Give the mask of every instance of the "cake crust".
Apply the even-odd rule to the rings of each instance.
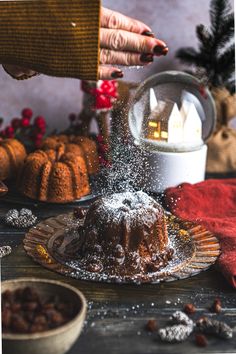
[[[173,251],[169,246],[167,227],[164,211],[160,204],[140,190],[139,192],[133,192],[117,193],[107,197],[100,198],[91,205],[85,219],[81,241],[80,255],[83,259],[85,265],[89,271],[96,272],[105,271],[112,275],[133,275],[141,273],[158,271],[162,266],[166,265],[168,261],[173,255]]]

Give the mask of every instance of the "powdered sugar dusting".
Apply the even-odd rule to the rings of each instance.
[[[101,198],[97,202],[97,207],[96,212],[99,216],[100,223],[107,223],[111,222],[114,224],[119,224],[124,217],[128,228],[130,226],[133,224],[138,225],[148,225],[154,222],[160,214],[162,210],[162,208],[154,199],[150,197],[145,193],[141,191],[135,192],[131,192],[127,191],[122,193],[115,193],[110,196]]]

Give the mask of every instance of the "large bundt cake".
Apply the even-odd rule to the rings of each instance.
[[[77,146],[79,152],[75,154],[76,151],[72,153],[68,151],[66,147],[63,145],[55,150],[50,149],[44,151],[38,150],[28,155],[24,164],[19,181],[19,190],[26,196],[37,200],[58,203],[63,203],[72,201],[80,198],[90,193],[87,169],[84,158],[80,153],[81,149]]]
[[[67,145],[67,150],[72,152],[76,144],[81,149],[81,153],[84,157],[86,162],[89,175],[97,174],[99,170],[99,162],[96,143],[91,139],[87,137],[78,136],[70,135],[65,135],[61,134],[61,135],[50,136],[43,141],[41,147],[42,150],[52,149],[56,149],[62,145]],[[76,154],[78,150],[77,148]]]
[[[173,251],[169,246],[167,227],[163,208],[152,198],[140,190],[139,192],[127,192],[114,194],[110,196],[100,198],[91,205],[85,219],[80,246],[80,256],[82,256],[82,262],[90,272],[104,272],[111,275],[134,276],[142,273],[155,272],[165,265],[172,256]]]
[[[10,179],[14,177],[16,177],[22,166],[26,157],[26,151],[24,147],[18,140],[14,139],[3,139],[5,140],[0,140],[0,180]]]

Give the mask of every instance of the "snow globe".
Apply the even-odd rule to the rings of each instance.
[[[169,71],[151,76],[139,86],[134,96],[129,113],[129,126],[136,148],[142,151],[144,168],[140,182],[140,187],[148,191],[160,193],[169,187],[176,186],[182,182],[195,183],[204,180],[207,152],[207,147],[206,142],[214,130],[216,117],[214,101],[208,89],[201,84],[199,80],[192,76],[183,72],[173,71]]]

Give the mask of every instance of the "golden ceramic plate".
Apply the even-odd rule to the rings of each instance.
[[[220,247],[219,242],[216,237],[202,226],[195,223],[183,221],[166,212],[168,228],[168,234],[171,245],[174,249],[174,255],[167,265],[158,271],[146,274],[139,274],[134,277],[130,277],[126,276],[122,277],[113,276],[106,274],[105,270],[100,273],[93,273],[86,270],[77,255],[78,245],[78,234],[76,230],[79,225],[83,226],[83,220],[79,221],[73,219],[73,214],[69,213],[50,218],[41,222],[29,230],[24,239],[24,247],[28,255],[32,257],[38,263],[51,270],[74,278],[86,280],[122,283],[157,283],[161,281],[172,281],[187,278],[209,268],[216,260],[220,253]]]

